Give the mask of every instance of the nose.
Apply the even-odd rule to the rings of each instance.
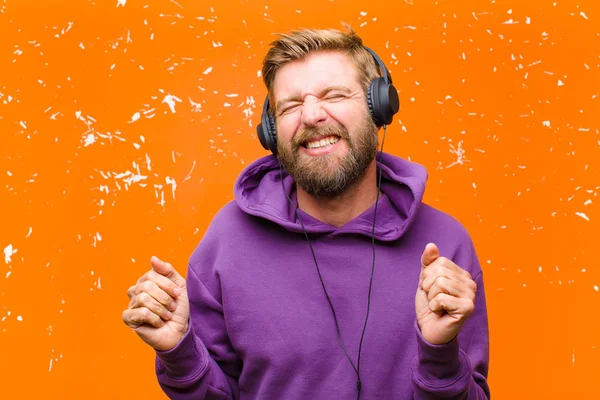
[[[327,113],[324,108],[322,104],[317,97],[313,96],[306,96],[302,108],[302,124],[306,126],[316,126],[323,123],[327,120]]]

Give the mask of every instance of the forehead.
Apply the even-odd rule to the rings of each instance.
[[[347,55],[338,52],[320,51],[311,53],[303,59],[294,61],[284,65],[276,72],[273,89],[274,95],[277,100],[288,96],[303,96],[306,94],[314,94],[325,87],[332,86],[345,86],[355,90],[360,87],[357,70],[354,64]]]

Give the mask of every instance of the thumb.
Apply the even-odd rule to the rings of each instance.
[[[440,257],[440,253],[438,247],[433,243],[428,243],[426,246],[421,258],[421,263],[423,268],[427,267],[430,264]]]
[[[168,278],[180,287],[185,288],[186,284],[185,280],[175,269],[170,263],[164,262],[157,257],[152,255],[151,260],[152,269],[156,272]]]

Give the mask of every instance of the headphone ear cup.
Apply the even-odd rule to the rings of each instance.
[[[274,155],[277,156],[278,151],[277,150],[277,137],[276,124],[274,116],[272,114],[268,113],[268,118],[267,116],[269,129],[268,130],[268,136],[269,148]]]
[[[269,150],[269,148],[266,140],[266,136],[267,136],[265,132],[266,126],[261,122],[257,127],[257,135],[262,146],[265,150]]]
[[[384,103],[382,106],[384,113],[383,119],[387,126],[392,123],[393,117],[399,110],[400,106],[400,102],[397,90],[392,84],[386,84],[386,88],[385,93],[386,94]]]
[[[261,117],[261,123],[257,127],[257,135],[261,144],[264,149],[269,150],[275,155],[277,155],[277,143],[276,126],[274,117],[268,112],[269,106],[269,100],[267,95],[264,103],[262,112]]]
[[[374,93],[372,93],[376,90],[375,87],[375,81],[381,78],[377,78],[377,79],[371,81],[371,82],[367,90],[367,102],[369,111],[372,118],[377,127],[381,126],[378,122],[375,112],[375,107],[373,103]]]
[[[394,114],[398,112],[399,108],[399,98],[396,90],[394,86],[385,82],[384,78],[380,77],[373,80],[372,81],[369,87],[367,98],[368,105],[374,122],[378,127],[391,124]]]

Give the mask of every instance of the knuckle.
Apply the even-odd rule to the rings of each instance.
[[[432,281],[429,290],[431,292],[436,292],[441,288],[440,281],[439,277]]]
[[[147,308],[143,307],[139,309],[140,320],[147,320],[150,318],[151,314],[150,310]]]
[[[140,284],[147,280],[148,278],[148,272],[147,272],[141,276],[137,281],[137,282],[135,283]]]
[[[474,303],[476,299],[476,294],[472,292],[470,296],[470,301]]]
[[[440,275],[436,277],[434,281],[434,286],[441,288],[447,288],[449,282],[447,278],[441,275]]]
[[[443,276],[439,276],[436,281],[440,287],[447,288],[449,285],[451,281],[447,277]]]
[[[143,289],[147,292],[151,291],[153,289],[153,285],[154,285],[152,281],[148,280],[142,283],[142,285]]]
[[[166,306],[170,304],[171,302],[171,297],[167,294],[166,293],[162,296],[161,297],[161,303]]]
[[[474,292],[476,292],[478,288],[478,287],[475,281],[471,280],[469,282],[469,288]]]
[[[141,305],[146,305],[150,303],[151,297],[147,292],[142,292],[137,296],[138,304]]]
[[[447,268],[442,264],[440,264],[435,270],[435,274],[440,276],[444,274]]]
[[[160,305],[156,304],[152,304],[151,306],[153,317],[157,314],[162,314],[162,307]]]
[[[129,326],[134,325],[140,325],[142,322],[140,317],[139,314],[135,313],[132,313],[128,316],[127,321]]]
[[[449,264],[449,259],[445,257],[442,256],[438,258],[440,266],[447,267]]]
[[[475,306],[474,305],[473,301],[470,301],[470,300],[466,302],[465,313],[468,316],[470,316],[474,311]]]

